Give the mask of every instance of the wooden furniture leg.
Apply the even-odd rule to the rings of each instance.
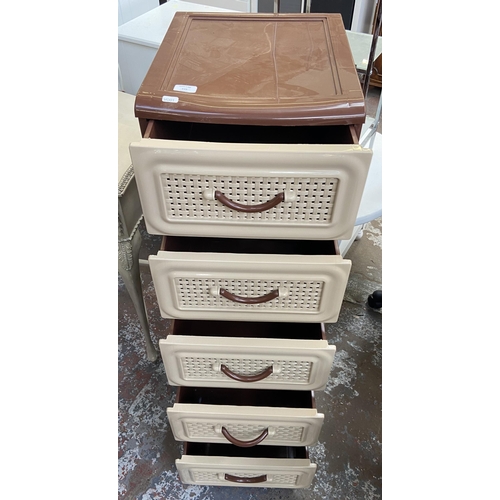
[[[137,227],[129,238],[119,238],[122,233],[121,226],[119,222],[118,259],[118,271],[132,300],[139,319],[144,338],[147,356],[150,361],[156,361],[158,354],[152,342],[149,330],[149,326],[142,291],[139,268],[139,252],[142,239],[139,231]]]

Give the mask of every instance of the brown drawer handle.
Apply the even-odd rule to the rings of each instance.
[[[263,441],[269,434],[269,430],[265,429],[258,437],[252,440],[248,441],[242,441],[237,439],[233,437],[225,427],[221,427],[221,431],[225,438],[234,445],[241,447],[252,447],[257,445]]]
[[[263,475],[254,477],[246,478],[248,477],[240,477],[228,474],[225,474],[224,477],[225,480],[237,483],[259,483],[267,481],[267,475]]]
[[[262,380],[268,377],[272,374],[274,370],[272,365],[268,367],[260,373],[255,375],[240,375],[233,372],[226,366],[224,364],[220,364],[220,371],[230,378],[236,381],[243,382],[249,382],[247,383],[256,382]]]
[[[248,304],[258,304],[268,302],[279,297],[286,297],[288,293],[284,290],[279,288],[265,295],[257,297],[244,297],[236,295],[223,288],[217,287],[211,287],[210,292],[214,297],[219,295],[227,299],[237,303]]]
[[[276,206],[285,200],[285,193],[281,192],[272,199],[264,203],[255,205],[244,205],[234,201],[228,198],[223,194],[220,191],[216,190],[214,195],[215,199],[219,201],[227,207],[240,212],[245,212],[250,213],[261,212],[266,211]]]

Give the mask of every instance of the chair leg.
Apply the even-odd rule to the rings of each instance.
[[[152,342],[143,296],[139,268],[139,261],[138,257],[142,239],[139,231],[137,230],[132,237],[119,241],[119,249],[118,270],[120,275],[131,298],[138,316],[143,334],[148,361],[157,361],[158,354]]]

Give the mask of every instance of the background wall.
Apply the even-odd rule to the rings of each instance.
[[[145,13],[161,4],[165,0],[118,0],[118,26],[123,24]],[[353,10],[350,30],[359,32],[370,33],[375,8],[376,0],[355,0]],[[242,11],[247,11],[246,6],[252,4],[252,11],[257,11],[256,5],[258,4],[258,12],[273,12],[274,0],[233,0],[232,4],[246,4],[244,7],[231,5],[230,0],[186,0],[197,3]],[[316,3],[323,12],[340,12],[340,10],[336,10],[337,6],[344,8],[347,0],[316,0],[311,0],[311,12],[319,12],[315,6]],[[281,12],[300,12],[303,7],[305,8],[305,0],[281,0]]]
[[[159,0],[118,0],[118,26],[119,26],[141,15],[158,6],[159,6]]]
[[[352,22],[351,31],[358,32],[367,33],[371,34],[371,30],[375,9],[376,4],[376,0],[356,0],[355,2]]]

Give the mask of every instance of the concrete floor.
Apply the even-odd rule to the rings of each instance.
[[[382,287],[382,219],[377,219],[368,224],[361,239],[354,242],[346,257],[352,261],[352,268],[338,323],[325,325],[328,342],[337,346],[337,351],[326,390],[315,392],[317,409],[326,415],[318,443],[309,448],[310,459],[318,465],[312,487],[302,490],[196,486],[184,485],[179,481],[174,461],[182,455],[182,443],[174,441],[165,409],[174,404],[175,388],[168,384],[161,358],[155,363],[147,362],[139,323],[131,301],[120,278],[118,283],[119,303],[119,361],[119,403],[119,500],[150,500],[157,499],[180,500],[279,500],[371,499],[381,498],[382,474],[381,456],[382,346],[382,312],[371,309],[366,303],[369,294]],[[154,344],[165,335],[170,322],[160,317],[148,267],[142,265],[141,274],[147,310]],[[141,230],[143,241],[140,257],[146,259],[148,254],[155,253],[159,248],[161,237],[148,235],[142,223]],[[379,89],[372,89],[367,104],[368,114],[374,116]]]

